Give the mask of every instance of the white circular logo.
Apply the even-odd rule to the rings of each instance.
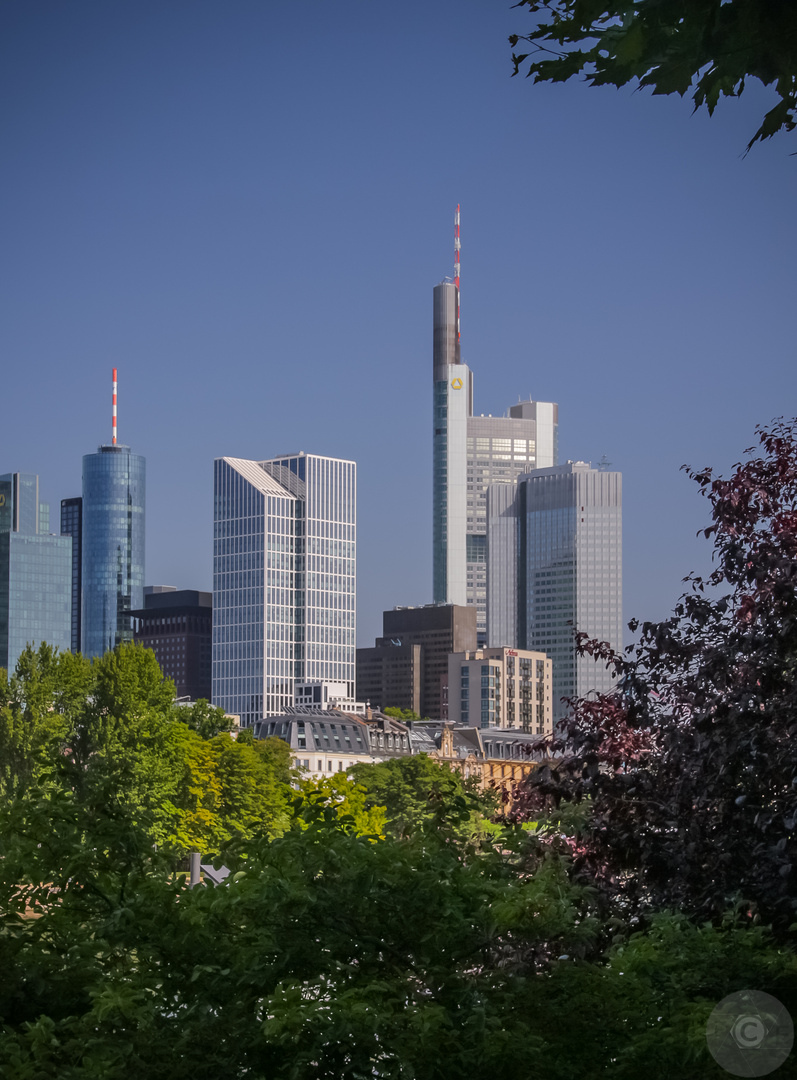
[[[794,1039],[793,1023],[787,1010],[777,999],[763,992],[745,990],[726,996],[713,1010],[707,1023],[706,1036],[709,1051],[720,1066],[731,1075],[742,1077],[764,1077],[784,1063],[791,1051]]]

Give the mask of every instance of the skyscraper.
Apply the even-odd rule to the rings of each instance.
[[[611,673],[590,658],[576,656],[573,633],[578,630],[612,645],[618,652],[622,646],[622,474],[594,469],[581,461],[541,470],[520,477],[516,485],[494,484],[488,493],[488,638],[492,645],[507,644],[545,653],[553,660],[553,721],[565,715],[560,698],[585,695],[591,691],[607,692],[612,686]]]
[[[526,471],[556,465],[558,449],[558,406],[553,403],[524,401],[510,407],[505,417],[473,416],[473,375],[460,355],[459,240],[459,206],[455,222],[455,277],[436,286],[433,293],[433,593],[435,602],[474,605],[477,609],[477,630],[480,644],[485,644],[487,627],[486,607],[487,547],[486,489],[495,481],[511,482]]]
[[[39,501],[38,475],[33,474],[11,473],[0,476],[0,666],[12,672],[20,655],[28,644],[35,647],[44,642],[65,651],[70,649],[71,627],[71,560],[72,542],[69,536],[49,535],[49,506]]]
[[[99,446],[97,453],[83,456],[81,548],[82,608],[81,617],[81,651],[88,657],[100,656],[120,643],[134,640],[131,610],[143,608],[143,592],[145,572],[145,523],[146,461],[127,446],[117,443],[116,412],[116,368],[113,372],[113,423],[111,444]]]
[[[301,453],[259,462],[226,457],[214,461],[214,529],[212,702],[239,717],[244,726],[294,704],[294,683],[345,683],[349,697],[354,697],[355,665],[356,539],[356,463]]]

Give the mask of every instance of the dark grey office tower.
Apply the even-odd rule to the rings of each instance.
[[[442,690],[448,676],[448,658],[450,653],[471,651],[477,647],[477,614],[474,606],[432,604],[419,607],[405,607],[383,612],[383,637],[376,640],[376,648],[415,645],[422,645],[420,708],[416,710],[423,716],[439,720],[443,714]],[[358,684],[358,696],[362,697],[362,690]]]
[[[369,647],[356,649],[356,685],[358,698],[375,708],[382,709],[389,707],[405,709],[422,715],[421,692],[423,677],[423,647],[419,644],[396,644]]]
[[[513,644],[517,647],[546,653],[553,660],[553,722],[566,714],[560,699],[611,690],[612,674],[589,657],[577,657],[573,638],[576,629],[613,646],[618,652],[622,646],[622,474],[594,469],[581,461],[539,470],[520,477],[516,485],[492,485],[488,497],[488,639],[491,645]]]
[[[82,497],[73,497],[61,501],[60,531],[62,535],[72,537],[71,603],[71,652],[76,653],[80,652],[81,646],[82,566]]]
[[[212,593],[193,590],[177,590],[166,586],[144,587],[144,608],[132,611],[135,629],[134,639],[154,651],[164,676],[174,681],[178,697],[211,700]]]

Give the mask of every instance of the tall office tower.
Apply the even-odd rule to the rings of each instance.
[[[113,372],[113,420],[111,444],[99,446],[97,453],[83,456],[82,491],[81,570],[82,585],[81,650],[88,657],[100,656],[121,643],[133,640],[131,610],[143,608],[143,593],[145,570],[145,520],[146,460],[117,441],[116,414],[116,368]]]
[[[71,652],[76,653],[80,652],[81,646],[82,561],[81,541],[82,531],[82,497],[73,497],[61,501],[60,529],[61,535],[72,536],[72,542],[71,639]]]
[[[433,593],[435,602],[475,606],[477,610],[477,631],[480,645],[486,642],[486,492],[491,482],[512,480],[531,469],[554,466],[557,462],[558,405],[552,403],[525,401],[510,407],[506,416],[473,416],[473,374],[460,358],[459,233],[459,206],[455,222],[455,277],[436,286],[433,292]]]
[[[71,560],[72,542],[70,537],[52,535],[42,530],[49,527],[49,505],[39,502],[38,476],[34,474],[12,473],[0,476],[0,666],[12,672],[20,655],[29,643],[35,647],[44,642],[63,650],[69,650],[71,627]]]
[[[247,726],[294,703],[294,685],[298,682],[343,683],[353,699],[355,679],[356,526],[356,466],[354,462],[300,453],[259,462],[226,457],[214,461],[214,527],[212,700]]]
[[[575,656],[574,630],[610,643],[618,652],[622,647],[622,474],[594,469],[581,461],[558,467],[540,470],[520,478],[516,485],[494,484],[488,494],[488,637],[492,645],[509,644],[547,654],[553,661],[553,722],[565,715],[561,697],[583,696],[593,690],[606,693],[612,686],[611,673],[588,657]]]

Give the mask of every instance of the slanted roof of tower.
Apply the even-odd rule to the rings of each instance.
[[[264,494],[291,498],[295,498],[288,490],[256,462],[248,460],[229,457],[223,457],[222,460],[228,464],[259,491]]]

